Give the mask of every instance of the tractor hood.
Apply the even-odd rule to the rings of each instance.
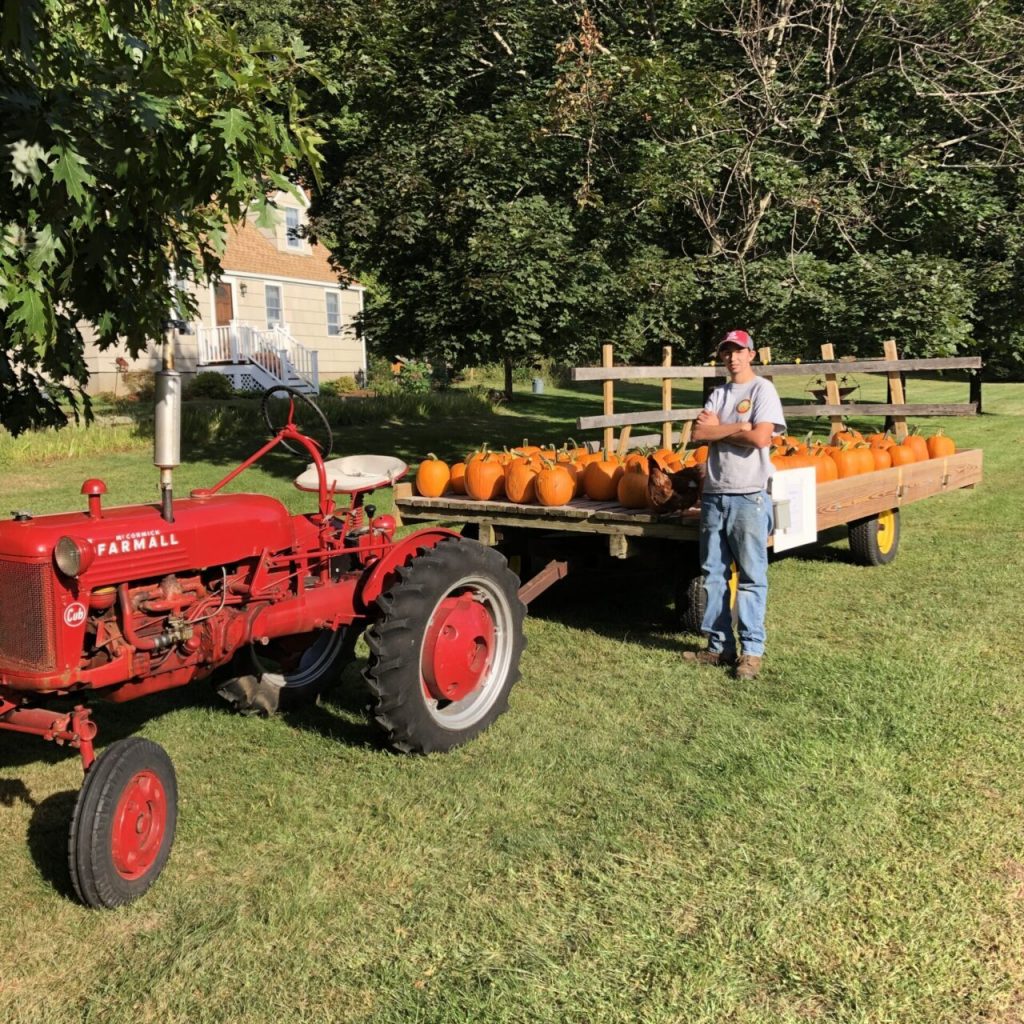
[[[163,520],[159,504],[104,508],[97,515],[81,512],[8,520],[0,523],[0,560],[33,561],[52,558],[57,542],[68,536],[82,548],[88,560],[79,577],[93,587],[232,563],[257,556],[265,550],[278,551],[293,546],[294,532],[289,514],[280,501],[261,495],[241,494],[176,500],[173,505],[174,523]]]

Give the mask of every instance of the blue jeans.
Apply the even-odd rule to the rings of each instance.
[[[700,552],[707,602],[701,630],[708,638],[708,650],[732,656],[736,654],[736,641],[733,631],[729,586],[732,561],[738,566],[738,591],[737,595],[739,639],[743,654],[761,656],[765,646],[764,622],[767,598],[768,539],[773,523],[772,502],[767,492],[740,495],[704,494],[701,504]]]

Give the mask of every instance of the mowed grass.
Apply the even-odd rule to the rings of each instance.
[[[177,768],[181,799],[177,842],[166,873],[141,902],[115,912],[88,912],[71,900],[63,849],[81,771],[77,759],[38,740],[6,735],[0,741],[0,1020],[133,1022],[312,1021],[970,1022],[1008,1024],[1024,1019],[1024,700],[1019,600],[1024,482],[1019,463],[1024,385],[986,385],[984,417],[941,421],[961,446],[985,449],[984,483],[905,508],[901,554],[890,567],[868,569],[850,563],[844,543],[779,559],[772,565],[767,671],[757,684],[737,684],[719,671],[684,669],[678,653],[697,639],[665,625],[666,581],[632,572],[553,590],[526,621],[527,647],[509,713],[477,741],[448,755],[405,759],[382,750],[368,721],[355,665],[321,706],[264,722],[229,715],[203,683],[124,706],[98,706],[101,744],[137,732],[165,745]],[[479,444],[562,439],[576,416],[599,412],[598,393],[549,390],[491,414],[352,425],[339,429],[339,450],[446,455]],[[82,506],[81,479],[104,476],[109,506],[156,498],[156,479],[144,436],[123,452],[0,465],[8,506],[41,513]],[[217,480],[245,447],[244,437],[198,445],[176,475],[177,493]],[[302,460],[276,455],[237,484],[275,494],[299,511],[310,503],[289,485]],[[966,384],[910,381],[910,401],[966,401]],[[658,404],[658,388],[638,385],[616,391],[623,409]]]

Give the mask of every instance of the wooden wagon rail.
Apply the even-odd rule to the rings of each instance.
[[[843,428],[845,416],[883,416],[892,422],[898,440],[907,435],[907,416],[967,416],[977,414],[980,402],[974,400],[963,403],[907,403],[904,398],[903,377],[909,373],[942,370],[981,370],[981,357],[923,358],[900,359],[894,341],[884,342],[884,358],[836,360],[833,344],[821,345],[822,362],[773,363],[769,348],[760,349],[761,364],[753,367],[756,374],[767,377],[796,376],[819,377],[824,384],[822,403],[783,404],[787,417],[829,416],[832,432]],[[687,443],[700,407],[674,408],[671,383],[676,380],[695,379],[708,381],[725,377],[724,367],[713,365],[673,366],[670,347],[664,347],[661,366],[614,366],[612,346],[604,345],[601,367],[577,367],[571,372],[572,381],[602,381],[603,414],[577,418],[578,430],[604,429],[602,443],[591,442],[589,447],[622,448],[630,441],[634,445],[660,444],[664,446]],[[616,413],[614,409],[614,381],[633,381],[661,379],[661,409]],[[890,402],[844,402],[837,375],[856,372],[883,374],[889,379]],[[661,433],[629,438],[633,427],[645,424],[661,424]],[[615,428],[623,428],[618,444],[615,439]]]

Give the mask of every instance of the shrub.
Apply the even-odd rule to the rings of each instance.
[[[400,392],[407,394],[424,394],[430,392],[432,388],[432,370],[428,363],[420,361],[410,361],[403,364],[397,379]]]
[[[216,372],[198,372],[187,387],[185,397],[190,400],[199,399],[225,400],[235,397],[235,392],[230,380],[227,376]]]
[[[319,390],[321,396],[326,396],[335,397],[351,393],[358,389],[354,378],[347,376],[343,376],[336,379],[321,382]]]
[[[118,397],[125,398],[138,402],[152,402],[155,394],[155,375],[153,371],[145,370],[127,371],[121,374],[121,379],[123,383],[123,388]]]

